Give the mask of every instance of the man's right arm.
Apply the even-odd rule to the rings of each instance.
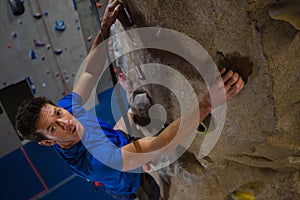
[[[87,57],[85,65],[83,70],[81,73],[79,78],[74,87],[73,91],[80,95],[82,99],[82,104],[84,104],[89,98],[92,90],[95,86],[102,72],[103,72],[106,60],[106,45],[98,45],[102,42],[109,37],[111,25],[115,22],[122,7],[121,1],[115,0],[110,0],[106,8],[101,25],[102,33],[99,32],[97,36]]]

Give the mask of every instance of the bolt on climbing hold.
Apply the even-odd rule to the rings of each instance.
[[[44,11],[43,14],[44,16],[48,16],[48,11]]]
[[[255,200],[255,197],[253,193],[249,191],[234,191],[231,196],[233,199],[238,200]]]
[[[64,31],[66,28],[66,26],[63,20],[56,20],[55,23],[55,30],[58,31]]]
[[[9,4],[14,15],[19,16],[17,15],[22,15],[24,13],[25,9],[25,8],[22,1],[20,0],[8,0],[9,2]]]
[[[11,35],[11,37],[16,38],[17,37],[17,33],[16,32],[12,32]]]
[[[292,25],[297,29],[300,30],[300,7],[299,0],[283,0],[273,4],[269,9],[269,14],[271,18],[279,20],[283,20],[288,22]]]
[[[124,90],[130,92],[130,93],[134,91],[133,84],[132,80],[124,73],[122,72],[120,72],[118,76],[120,85],[122,86]]]
[[[30,50],[29,52],[29,56],[32,60],[36,59],[36,54],[34,50]]]
[[[204,134],[208,133],[209,130],[212,131],[215,129],[215,124],[214,119],[210,113],[199,125],[196,131],[197,133]]]
[[[100,8],[104,5],[101,3],[96,3],[96,7],[99,8]]]
[[[34,18],[39,19],[43,16],[42,15],[41,13],[35,13],[33,16]]]
[[[57,56],[58,55],[62,54],[63,50],[61,49],[58,49],[54,50],[54,52]]]
[[[93,36],[89,36],[87,39],[88,43],[89,42],[93,39]]]
[[[46,45],[46,44],[40,41],[34,39],[33,42],[36,47],[41,47]]]
[[[34,95],[35,93],[36,95],[36,88],[33,82],[29,76],[26,78],[26,79],[31,88],[31,89]]]
[[[51,47],[50,44],[47,44],[46,47],[47,50],[50,50]]]
[[[12,47],[11,43],[8,43],[7,46],[7,48],[11,48]]]

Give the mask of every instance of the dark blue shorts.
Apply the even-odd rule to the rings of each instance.
[[[111,192],[107,190],[107,193],[112,197],[115,199],[120,200],[136,200],[137,198],[140,200],[159,200],[160,196],[160,189],[158,185],[152,176],[146,173],[142,173],[144,174],[141,174],[141,185],[139,189],[138,189],[136,193],[126,195],[116,194]],[[147,196],[147,198],[144,197]]]

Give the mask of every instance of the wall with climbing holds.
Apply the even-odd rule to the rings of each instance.
[[[205,140],[206,136],[212,136],[216,133],[209,131],[206,135],[196,134],[194,141],[184,155],[171,165],[159,171],[161,178],[161,184],[165,199],[205,200],[210,199],[300,199],[300,140],[299,129],[300,109],[299,104],[300,100],[299,79],[300,48],[299,17],[300,5],[299,0],[267,0],[263,1],[253,0],[242,1],[230,0],[225,1],[215,0],[172,0],[168,1],[152,0],[126,0],[137,27],[157,27],[157,36],[164,34],[162,28],[167,28],[175,30],[192,38],[205,49],[218,66],[226,66],[241,73],[244,77],[249,76],[244,90],[229,103],[226,112],[226,120],[220,136],[212,151],[199,156],[200,149],[208,144]],[[170,66],[185,77],[192,84],[193,88],[201,94],[200,81],[191,65],[177,55],[155,50],[150,52],[148,63],[158,63]],[[155,103],[161,103],[170,117],[179,106],[170,105],[172,95],[171,91],[161,90],[155,85],[148,91]],[[179,92],[184,96],[191,95],[182,89],[184,85],[172,76],[156,74],[162,80],[167,80],[174,83]],[[181,44],[175,39],[171,42],[176,45],[177,49],[189,49],[189,43]],[[144,73],[155,71],[148,67],[143,69]],[[136,54],[134,61],[142,56]],[[200,56],[199,51],[194,53]],[[220,123],[221,119],[214,122]]]
[[[24,13],[19,15],[15,15],[8,1],[0,1],[0,36],[1,34],[0,49],[1,70],[0,77],[0,91],[4,91],[8,87],[21,81],[26,80],[33,96],[46,96],[55,102],[66,93],[72,90],[73,84],[78,70],[87,54],[82,31],[79,27],[81,26],[76,7],[76,1],[54,0],[56,1],[36,0],[28,0],[23,1]],[[7,117],[5,120],[1,118],[0,127],[7,127],[7,132],[15,134],[14,128],[7,126]],[[4,148],[3,144],[7,142],[6,136],[1,131],[0,138],[0,148]],[[15,98],[22,98],[17,89],[13,92]],[[0,93],[0,99],[5,97],[3,93]],[[5,106],[0,107],[5,111]],[[4,116],[5,112],[2,113],[0,117]]]

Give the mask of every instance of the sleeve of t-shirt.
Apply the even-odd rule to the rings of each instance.
[[[72,110],[75,109],[73,108],[79,105],[82,105],[82,100],[81,96],[74,92],[71,92],[71,93],[65,96],[61,99],[59,101],[57,104],[58,106],[63,108],[67,110],[72,114],[73,114]]]

